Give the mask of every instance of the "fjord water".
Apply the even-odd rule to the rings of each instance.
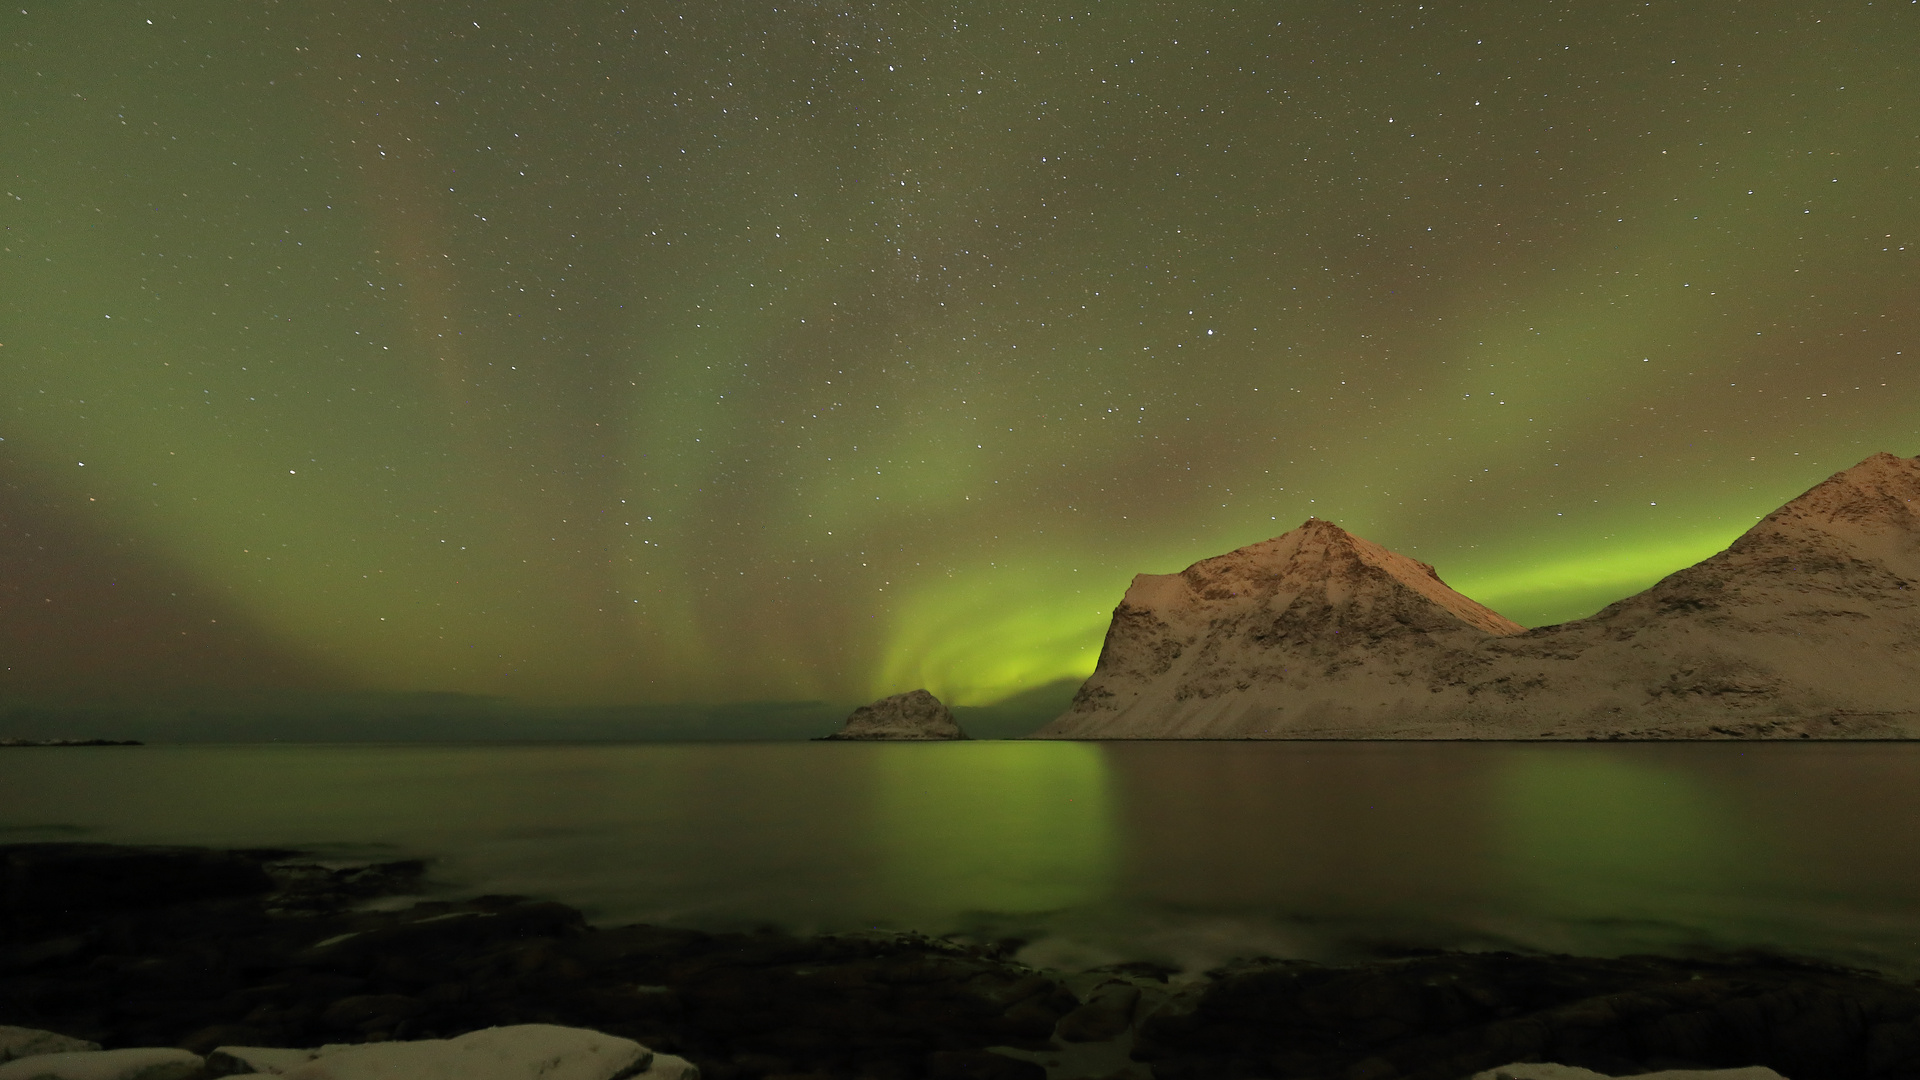
[[[1602,955],[1761,949],[1920,976],[1920,744],[1052,743],[974,742],[941,744],[797,744],[205,746],[0,751],[0,842],[52,839],[302,848],[348,858],[432,857],[434,876],[448,892],[509,892],[563,899],[605,925],[643,920],[718,929],[773,924],[799,931],[902,929],[1028,940],[1023,959],[1068,968],[1143,958],[1199,969],[1250,954],[1340,960],[1421,947],[1532,949]]]

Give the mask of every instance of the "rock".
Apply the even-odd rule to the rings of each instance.
[[[829,740],[916,741],[959,740],[968,738],[955,720],[950,710],[928,691],[921,689],[888,697],[854,710],[839,733],[824,737]]]
[[[672,1055],[655,1053],[648,1069],[636,1075],[634,1080],[701,1080],[700,1070],[687,1059]]]
[[[255,1047],[247,1046],[223,1046],[215,1049],[205,1057],[208,1076],[217,1077],[260,1074],[277,1076],[314,1059],[318,1050]]]
[[[1920,991],[1858,973],[1780,960],[1685,961],[1646,957],[1607,959],[1490,953],[1441,955],[1341,968],[1295,961],[1255,963],[1217,974],[1187,1010],[1162,1010],[1143,1024],[1134,1051],[1159,1080],[1211,1080],[1224,1076],[1342,1076],[1354,1080],[1459,1080],[1514,1060],[1557,1061],[1611,1078],[1661,1069],[1718,1069],[1764,1066],[1794,1080],[1894,1080],[1920,1074],[1920,1051],[1912,1039],[1920,1025]]]
[[[1590,1068],[1575,1068],[1570,1065],[1503,1065],[1473,1074],[1473,1080],[1614,1080]],[[1660,1072],[1636,1072],[1633,1080],[1787,1080],[1771,1068],[1762,1068],[1757,1065],[1752,1068],[1666,1068]]]
[[[1920,634],[1920,460],[1880,454],[1830,478],[1759,521],[1727,549],[1585,619],[1527,631],[1445,586],[1431,568],[1313,518],[1290,533],[1194,564],[1178,575],[1138,575],[1116,609],[1097,666],[1067,712],[1035,734],[1044,738],[1920,738],[1920,656],[1909,647]]]
[[[209,1054],[214,1075],[285,1072],[288,1059],[249,1065],[236,1047],[315,1047],[323,1044],[448,1039],[489,1027],[551,1023],[604,1032],[659,1051],[654,1080],[698,1066],[719,1080],[760,1080],[768,1073],[920,1078],[928,1052],[1046,1044],[1056,1019],[1080,1004],[1057,980],[1014,963],[1003,944],[977,946],[892,934],[807,938],[775,932],[717,934],[650,926],[596,930],[568,906],[495,895],[368,911],[355,895],[366,877],[408,890],[419,874],[300,868],[278,853],[266,861],[277,889],[264,895],[212,896],[156,909],[136,899],[52,938],[23,940],[37,956],[30,970],[0,967],[0,1020],[27,1022],[121,1046],[169,1045]],[[42,903],[29,889],[18,897],[27,907]],[[766,1062],[766,1069],[737,1067],[741,1060]],[[101,860],[137,868],[143,859]],[[0,864],[14,850],[0,844]]]
[[[494,896],[365,911],[349,898],[289,908],[275,895],[206,898],[159,910],[138,902],[75,930],[83,947],[47,954],[29,971],[0,972],[0,1016],[123,1046],[171,1046],[208,1051],[206,1074],[329,1077],[387,1061],[409,1077],[445,1075],[408,1055],[441,1054],[519,1025],[565,1025],[588,1036],[655,1050],[647,1080],[686,1080],[695,1065],[715,1080],[860,1077],[869,1080],[1023,1077],[1190,1080],[1249,1077],[1338,1077],[1344,1080],[1461,1080],[1507,1062],[1555,1061],[1613,1078],[1659,1070],[1765,1066],[1795,1080],[1913,1080],[1920,1075],[1920,988],[1835,968],[1768,958],[1690,959],[1438,954],[1342,967],[1275,961],[1243,962],[1201,978],[1167,981],[1165,969],[1129,964],[1068,977],[1022,966],[1009,947],[888,934],[800,937],[779,932],[711,933],[654,926],[595,929],[567,906]]]
[[[262,856],[287,853],[252,853],[181,847],[128,847],[104,844],[51,842],[6,845],[0,852],[0,897],[7,898],[3,910],[14,934],[82,924],[103,911],[148,910],[209,899],[266,894],[274,884],[262,867]]]
[[[356,1029],[364,1031],[392,1031],[400,1022],[415,1017],[426,1009],[425,1003],[406,995],[379,994],[375,995],[356,995],[336,1000],[323,1011],[320,1018],[323,1024],[336,1029]]]
[[[926,1064],[927,1080],[1046,1080],[1046,1070],[1037,1064],[1018,1060],[984,1051],[940,1051],[929,1055]]]
[[[224,1046],[208,1059],[211,1066],[221,1070],[238,1067],[291,1080],[583,1080],[624,1080],[640,1076],[653,1080],[697,1080],[698,1072],[681,1059],[668,1059],[655,1068],[656,1055],[634,1041],[590,1030],[544,1024],[529,1024],[484,1029],[451,1039],[331,1045],[312,1050],[282,1050]]]
[[[1115,1038],[1130,1028],[1135,1007],[1140,998],[1139,988],[1123,982],[1115,982],[1099,988],[1090,995],[1087,1002],[1069,1013],[1059,1021],[1056,1034],[1059,1039],[1068,1042],[1094,1042]]]
[[[201,1080],[206,1075],[202,1058],[188,1051],[172,1048],[135,1048],[129,1049],[60,1052],[20,1058],[0,1066],[0,1080]]]
[[[96,1051],[102,1048],[97,1043],[30,1028],[0,1025],[0,1063],[31,1056],[65,1052]]]

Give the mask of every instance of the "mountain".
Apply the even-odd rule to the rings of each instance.
[[[1431,567],[1357,537],[1324,520],[1311,519],[1288,534],[1194,564],[1177,575],[1137,575],[1114,614],[1097,667],[1064,716],[1038,733],[1043,737],[1256,737],[1288,734],[1305,722],[1319,728],[1363,699],[1385,694],[1375,707],[1393,710],[1392,698],[1413,693],[1406,679],[1434,667],[1436,659],[1489,638],[1523,633],[1525,629],[1445,586]]]
[[[1179,574],[1137,576],[1115,613],[1099,662],[1067,712],[1035,734],[1052,738],[1877,738],[1920,734],[1920,461],[1881,453],[1831,478],[1769,515],[1723,551],[1583,620],[1528,631],[1447,587],[1430,568],[1314,518],[1283,536],[1198,563]]]

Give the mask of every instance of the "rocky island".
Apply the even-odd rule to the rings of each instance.
[[[1232,738],[1419,739],[1884,739],[1920,737],[1920,733],[1920,461],[1881,453],[1832,477],[1763,518],[1725,550],[1585,619],[1527,630],[1451,589],[1427,566],[1315,519],[1280,537],[1197,563],[1176,575],[1138,575],[1116,609],[1097,666],[1067,711],[1034,737],[1076,739]]]
[[[964,740],[968,737],[958,724],[949,708],[924,688],[887,697],[856,709],[848,718],[840,731],[822,738],[827,741],[927,741]]]

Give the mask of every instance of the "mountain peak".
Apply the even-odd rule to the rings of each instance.
[[[1832,476],[1763,518],[1741,540],[1751,537],[1787,536],[1800,540],[1810,533],[1822,533],[1848,540],[1857,541],[1890,533],[1920,535],[1920,457],[1904,459],[1882,451]]]
[[[1138,575],[1124,602],[1152,608],[1211,608],[1257,602],[1265,606],[1289,607],[1304,593],[1324,594],[1324,602],[1334,609],[1376,606],[1372,594],[1398,585],[1481,632],[1498,635],[1518,634],[1526,629],[1448,587],[1431,566],[1360,537],[1327,520],[1309,517],[1301,526],[1282,535],[1192,564],[1178,575]]]

